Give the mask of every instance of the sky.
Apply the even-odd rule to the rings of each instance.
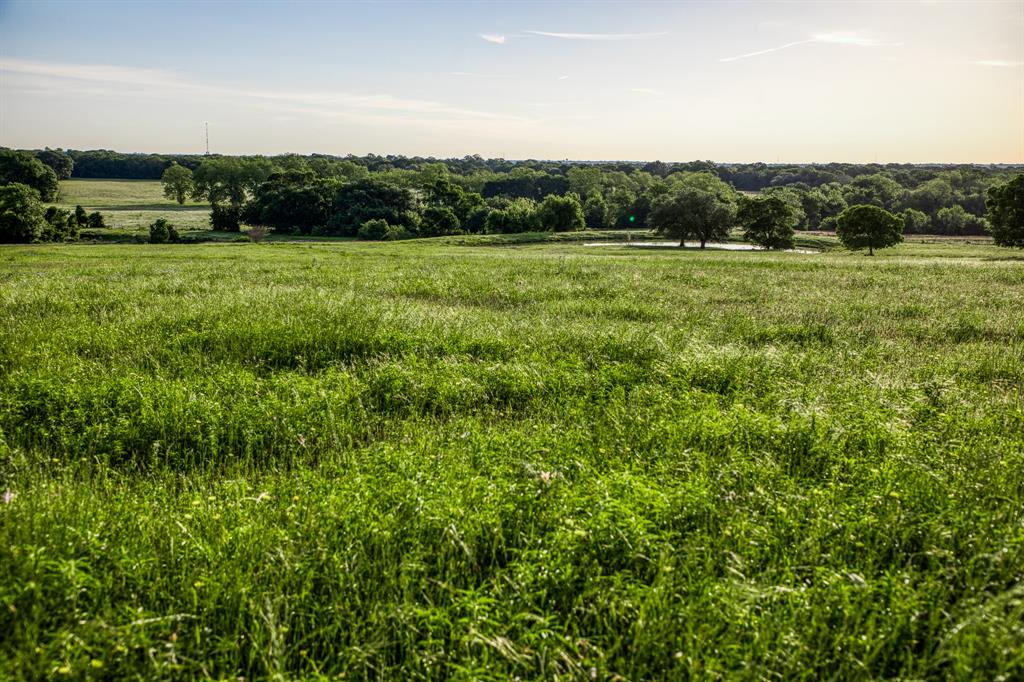
[[[629,2],[324,2],[117,2],[0,0],[0,147],[110,149],[129,152],[203,153],[208,122],[211,153],[394,154],[457,157],[471,154],[518,159],[813,162],[1024,163],[1024,1]]]

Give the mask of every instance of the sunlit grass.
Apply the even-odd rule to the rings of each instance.
[[[488,247],[408,243],[22,247],[0,249],[0,509],[0,670],[15,678],[295,678],[459,679],[897,678],[1012,679],[1024,673],[1024,404],[1024,270],[1015,253],[979,245],[907,244],[872,257],[838,251],[815,255],[653,250],[556,244]]]

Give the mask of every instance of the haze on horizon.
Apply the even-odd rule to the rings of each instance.
[[[997,2],[475,3],[423,2],[357,3],[133,3],[0,0],[0,146],[202,153],[204,120],[209,122],[212,152],[228,154],[265,153],[387,154],[595,160],[684,160],[812,162],[1024,163],[1024,1]]]

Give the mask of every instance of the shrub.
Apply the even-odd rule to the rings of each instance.
[[[88,227],[93,228],[105,228],[106,226],[103,216],[100,212],[96,211],[88,215],[87,222]]]
[[[164,218],[159,218],[149,226],[149,243],[157,244],[162,243],[175,242],[179,241],[179,236],[174,226]]]
[[[536,204],[532,199],[519,198],[509,202],[504,208],[492,211],[487,217],[485,223],[485,231],[492,234],[501,233],[517,233],[533,231],[539,229],[540,224],[537,215]]]
[[[73,241],[78,239],[79,229],[75,216],[71,211],[51,206],[45,210],[44,216],[46,223],[40,238],[44,241]]]
[[[387,241],[393,241],[414,238],[416,235],[400,225],[389,225],[384,235],[383,239]]]
[[[379,218],[368,220],[361,225],[356,235],[358,239],[365,240],[383,240],[391,227],[387,221]]]
[[[909,208],[904,210],[901,214],[904,221],[904,233],[909,234],[922,234],[927,233],[930,223],[928,215],[921,211],[913,208]]]
[[[74,211],[74,217],[76,222],[79,227],[84,227],[88,225],[88,215],[84,208],[80,205],[77,205]]]

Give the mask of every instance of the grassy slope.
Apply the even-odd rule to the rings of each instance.
[[[801,679],[881,677],[986,679],[1024,674],[1024,408],[1024,266],[1012,253],[985,246],[905,245],[879,256],[650,251],[558,245],[478,248],[417,244],[18,247],[0,250],[0,418],[3,486],[16,495],[0,508],[0,667],[12,676],[204,677],[494,678],[551,676],[644,679],[686,676]]]

